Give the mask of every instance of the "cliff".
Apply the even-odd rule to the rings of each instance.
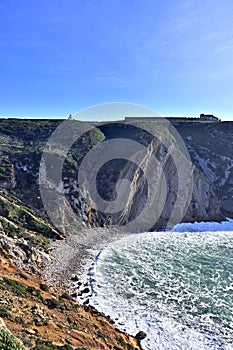
[[[218,205],[218,211],[225,216],[232,217],[233,213],[233,159],[232,155],[233,141],[233,122],[223,122],[219,123],[202,123],[204,124],[196,123],[190,127],[185,123],[177,124],[176,127],[178,131],[184,140],[190,153],[192,161],[205,177],[205,182],[210,185]]]
[[[152,139],[150,130],[158,128],[154,122],[146,123],[136,123],[138,131],[132,131],[132,126],[122,125],[115,126],[114,124],[104,125],[100,127],[106,138],[112,140],[116,135],[138,140],[146,145],[147,151],[142,158],[138,168],[131,162],[122,163],[114,162],[103,172],[99,187],[102,195],[109,200],[114,200],[116,196],[116,190],[114,186],[109,180],[114,172],[114,183],[125,178],[131,181],[130,193],[125,208],[111,217],[112,221],[117,224],[125,224],[138,217],[146,204],[148,193],[148,177],[157,177],[159,183],[154,188],[154,196],[150,210],[154,212],[154,217],[150,218],[152,223],[151,230],[169,227],[181,221],[184,222],[222,220],[233,215],[233,161],[231,151],[233,144],[233,122],[212,123],[190,122],[174,123],[175,132],[172,132],[172,136],[177,132],[189,155],[181,156],[177,153],[174,160],[174,142],[166,144],[158,139]],[[182,210],[181,216],[175,208],[176,200]],[[158,159],[158,166],[152,170],[154,158]],[[141,135],[141,129],[150,131]],[[161,201],[162,210],[157,205]],[[156,216],[158,210],[161,210],[160,215]],[[163,193],[159,192],[164,186]],[[188,198],[187,204],[184,202]],[[180,194],[180,200],[177,199]],[[169,129],[169,125],[165,127]]]
[[[133,125],[125,123],[113,123],[103,124],[96,128],[90,128],[83,123],[79,123],[77,127],[77,135],[72,134],[74,141],[64,160],[58,145],[56,151],[48,149],[46,143],[53,132],[61,125],[61,121],[17,120],[1,120],[0,127],[1,154],[0,175],[0,186],[15,195],[32,208],[44,219],[48,219],[40,194],[39,183],[39,170],[41,174],[41,188],[49,188],[64,194],[61,211],[57,210],[58,203],[55,209],[49,216],[54,221],[59,221],[58,225],[65,234],[73,230],[73,226],[66,228],[60,214],[62,210],[70,213],[69,205],[75,214],[75,221],[86,227],[105,226],[112,224],[122,225],[128,223],[137,217],[146,205],[148,190],[148,177],[156,177],[166,182],[166,193],[162,210],[156,207],[158,201],[154,198],[151,203],[152,209],[155,213],[161,211],[160,215],[154,214],[154,224],[147,229],[160,229],[181,221],[219,220],[233,216],[232,182],[233,168],[233,162],[231,152],[233,140],[233,122],[214,123],[208,122],[190,122],[174,123],[175,128],[188,150],[189,163],[180,158],[178,165],[171,155],[175,144],[168,142],[166,146],[159,139],[155,140],[149,131],[160,127],[158,122],[150,122]],[[103,210],[95,207],[94,191],[79,185],[78,178],[79,168],[88,153],[97,146],[103,144],[103,152],[98,154],[98,159],[92,158],[89,173],[94,173],[95,166],[99,167],[96,178],[91,180],[96,183],[97,190],[105,202],[112,203],[117,197],[117,184],[126,179],[132,184],[126,190],[128,196],[125,200],[125,207],[113,212],[108,212],[108,206]],[[112,159],[98,165],[106,152],[111,157],[111,146],[108,151],[104,147],[106,141],[111,141],[117,138],[126,139],[143,145],[148,150],[143,154],[138,151],[140,160],[137,167],[133,162],[126,157],[115,157],[113,149]],[[190,187],[191,195],[182,216],[178,214],[178,209],[173,213],[174,205],[180,192]],[[64,161],[60,182],[54,170],[49,169],[48,163],[60,164]],[[42,161],[40,168],[41,156],[44,149],[49,161],[46,166]],[[159,161],[159,165],[151,172],[152,164],[154,157]],[[163,187],[161,181],[154,185],[157,190]],[[178,180],[182,181],[182,188],[177,189],[179,185]],[[180,201],[179,206],[186,205]],[[165,194],[160,194],[160,199]]]

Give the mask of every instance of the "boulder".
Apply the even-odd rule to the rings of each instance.
[[[141,331],[140,331],[136,334],[135,339],[138,341],[140,341],[146,338],[147,336],[147,334],[145,332]]]

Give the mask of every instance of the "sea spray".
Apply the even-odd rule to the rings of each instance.
[[[221,231],[219,232],[226,231],[233,231],[233,219],[227,218],[227,220],[226,221],[218,222],[204,222],[186,223],[182,223],[175,226],[172,231],[175,232],[214,232]]]

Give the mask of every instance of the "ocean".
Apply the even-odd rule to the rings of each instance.
[[[183,224],[175,226],[172,232],[154,232],[130,235],[112,244],[100,252],[89,273],[91,286],[93,291],[90,303],[98,309],[111,317],[119,328],[133,335],[140,331],[146,332],[147,336],[141,343],[145,350],[169,349],[196,350],[208,349],[225,350],[233,349],[233,220],[229,220],[222,223],[205,223]]]

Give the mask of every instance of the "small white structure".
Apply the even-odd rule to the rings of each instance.
[[[70,114],[68,118],[68,120],[74,120],[73,116]]]

